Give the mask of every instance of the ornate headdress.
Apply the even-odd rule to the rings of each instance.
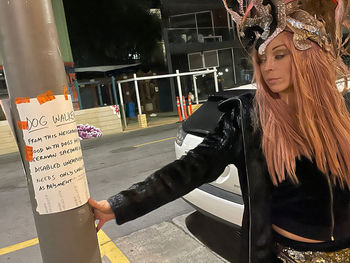
[[[250,0],[252,1],[237,0],[235,4],[237,10],[232,10],[228,5],[226,0],[222,0],[227,10],[231,15],[236,24],[240,37],[246,41],[248,46],[254,44],[259,53],[262,54],[269,43],[280,33],[285,30],[293,32],[293,39],[295,47],[300,50],[305,50],[311,47],[310,41],[314,41],[325,50],[334,54],[338,55],[345,52],[344,46],[348,39],[342,42],[342,26],[349,28],[349,20],[346,18],[350,7],[350,1],[346,0],[268,0]],[[244,11],[244,1],[248,7]]]

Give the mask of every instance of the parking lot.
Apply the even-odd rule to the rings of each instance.
[[[179,199],[154,211],[143,217],[120,226],[111,221],[103,227],[104,242],[101,247],[104,262],[115,262],[118,255],[130,262],[225,262],[225,258],[233,262],[237,251],[232,242],[237,238],[237,231],[194,212],[194,209],[182,200]],[[134,183],[142,180],[157,169],[175,159],[174,148],[174,137],[176,133],[176,124],[166,125],[117,135],[107,136],[97,139],[82,141],[84,158],[91,196],[96,199],[105,199]],[[0,203],[2,210],[0,221],[1,226],[0,241],[0,262],[9,262],[13,263],[24,262],[41,262],[40,250],[36,238],[37,237],[24,175],[18,153],[0,156]]]

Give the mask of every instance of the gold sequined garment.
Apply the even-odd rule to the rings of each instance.
[[[284,263],[350,263],[350,248],[347,248],[333,252],[308,251],[302,252],[304,251],[297,251],[291,248],[287,247],[277,244],[277,257]]]

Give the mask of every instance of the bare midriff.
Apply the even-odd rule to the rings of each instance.
[[[320,243],[325,241],[309,239],[289,232],[273,224],[272,223],[272,228],[279,234],[287,238],[297,241],[311,243]]]

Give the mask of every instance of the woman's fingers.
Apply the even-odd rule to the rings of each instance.
[[[94,207],[92,208],[98,209],[104,212],[108,211],[108,212],[110,211],[110,207],[109,203],[105,200],[99,201],[97,201],[91,198],[90,197],[88,201],[90,205],[90,206]]]
[[[89,197],[88,202],[90,205],[91,206],[94,208],[99,208],[99,205],[97,201],[91,198],[90,199]]]
[[[105,222],[105,220],[99,220],[98,224],[96,228],[97,233],[100,229],[101,229]]]
[[[94,215],[94,219],[97,220],[98,220],[98,224],[96,228],[96,231],[99,231],[104,224],[115,217],[113,212],[107,200],[105,200],[97,201],[91,198],[89,198],[88,201],[89,205],[92,207]]]

